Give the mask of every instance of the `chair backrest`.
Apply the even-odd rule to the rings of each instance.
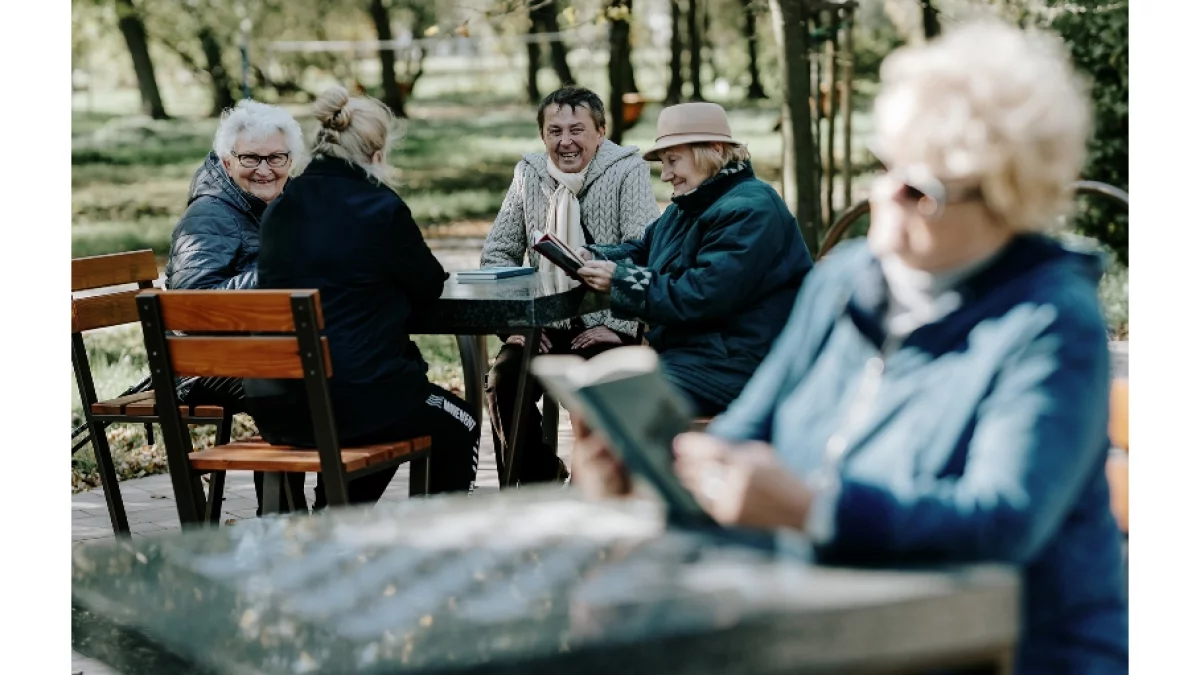
[[[306,379],[307,367],[321,361],[319,370],[326,378],[332,373],[327,340],[318,335],[324,324],[317,290],[264,290],[149,290],[138,293],[137,306],[147,337],[147,346],[161,338],[164,352],[169,355],[169,366],[175,376]],[[307,337],[321,347],[311,354],[303,348]]]
[[[173,482],[190,480],[187,465],[192,442],[181,417],[174,383],[177,376],[227,377],[261,379],[303,379],[307,393],[315,440],[326,479],[345,485],[345,468],[341,459],[328,383],[332,370],[327,339],[319,335],[324,326],[318,290],[162,290],[154,289],[138,293],[136,303],[143,330],[160,417]],[[199,494],[197,490],[180,489],[175,494]],[[203,504],[189,505],[198,513]]]
[[[159,275],[152,250],[148,250],[72,259],[72,293],[132,284],[137,284],[139,288],[72,298],[72,333],[80,333],[90,330],[136,322],[138,318],[134,298],[141,289],[150,288]]]
[[[138,289],[89,294],[83,297],[72,297],[72,364],[85,417],[90,420],[90,408],[98,399],[82,334],[86,331],[136,322],[138,318],[134,298],[141,289],[150,288],[159,274],[153,252],[147,249],[131,252],[72,259],[72,293],[133,284],[137,284]]]

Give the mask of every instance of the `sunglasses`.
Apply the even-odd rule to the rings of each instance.
[[[948,205],[960,203],[983,201],[983,191],[978,184],[948,186],[929,172],[918,168],[889,166],[876,152],[872,151],[880,169],[893,181],[899,184],[899,192],[902,200],[913,205],[918,213],[930,219],[940,218]]]

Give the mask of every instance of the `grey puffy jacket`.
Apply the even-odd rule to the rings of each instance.
[[[243,289],[256,287],[260,220],[267,204],[240,189],[228,175],[215,153],[210,152],[205,162],[192,178],[187,209],[173,230],[169,257],[166,268],[166,284],[168,289]]]

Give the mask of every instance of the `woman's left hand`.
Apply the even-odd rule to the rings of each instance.
[[[715,520],[723,524],[766,529],[781,528],[803,529],[813,493],[802,479],[792,474],[781,464],[773,447],[765,443],[757,442],[734,445],[711,435],[700,433],[685,433],[675,439],[676,471],[683,483]]]
[[[576,272],[588,286],[599,292],[606,293],[610,292],[612,280],[616,266],[615,262],[607,261],[589,261]]]

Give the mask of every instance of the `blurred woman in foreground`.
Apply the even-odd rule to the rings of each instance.
[[[888,169],[873,185],[871,226],[866,242],[849,242],[816,268],[804,285],[787,328],[739,398],[704,434],[686,434],[676,439],[677,473],[718,521],[732,525],[803,530],[823,563],[900,565],[998,561],[1019,565],[1024,573],[1023,623],[1017,672],[1127,673],[1128,612],[1120,537],[1110,510],[1106,477],[1109,372],[1106,329],[1095,290],[1102,262],[1039,234],[1069,205],[1069,187],[1083,164],[1090,119],[1089,104],[1058,42],[993,22],[970,23],[925,46],[899,50],[885,61],[875,111],[878,152]],[[627,493],[630,477],[594,436],[577,445],[574,480],[593,496]]]

